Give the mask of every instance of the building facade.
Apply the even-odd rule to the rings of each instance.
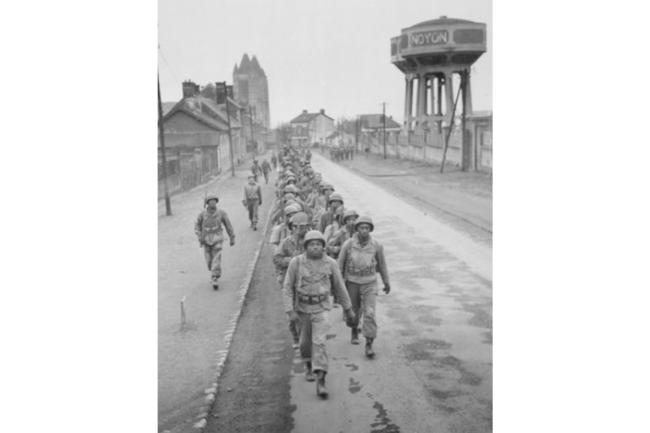
[[[334,119],[326,115],[323,108],[318,113],[308,113],[306,109],[297,117],[290,121],[291,129],[291,143],[295,145],[302,145],[314,143],[324,144],[326,140],[335,130]]]

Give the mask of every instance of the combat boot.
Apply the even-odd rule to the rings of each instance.
[[[374,339],[372,338],[366,338],[365,353],[367,357],[372,358],[375,356],[375,353],[372,347],[372,344]]]
[[[218,282],[218,278],[212,277],[212,286],[214,290],[218,290],[219,287]]]
[[[328,396],[328,392],[326,388],[325,382],[325,378],[326,372],[318,369],[317,374],[317,386],[316,391],[317,389],[317,395],[322,398],[326,398]]]
[[[355,327],[351,329],[351,344],[356,345],[360,344],[359,339],[358,328]]]
[[[316,375],[312,370],[312,363],[309,361],[307,361],[306,364],[306,374],[305,376],[306,380],[312,382],[316,380]]]

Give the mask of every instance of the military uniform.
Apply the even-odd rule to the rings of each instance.
[[[297,234],[293,234],[284,238],[276,249],[273,259],[274,264],[276,268],[277,279],[281,289],[282,289],[288,267],[292,259],[297,256],[304,253],[303,239],[299,239]],[[289,321],[289,328],[293,338],[294,344],[298,344],[301,330],[300,323],[293,321]]]
[[[256,183],[252,184],[247,182],[244,186],[244,203],[248,210],[248,216],[251,223],[251,227],[256,228],[258,220],[258,208],[262,203],[262,198],[261,189],[260,185]]]
[[[284,307],[286,312],[296,310],[301,322],[300,349],[301,357],[304,361],[311,362],[313,370],[328,371],[328,357],[325,346],[326,335],[329,330],[329,312],[332,307],[329,295],[332,289],[337,295],[344,309],[351,308],[350,298],[345,288],[343,279],[336,262],[331,258],[325,255],[320,259],[315,260],[307,258],[305,253],[291,259],[284,281],[283,290]]]
[[[378,294],[377,279],[377,271],[380,274],[385,285],[390,285],[387,268],[382,245],[371,237],[363,245],[358,238],[358,233],[352,238],[345,242],[341,248],[338,259],[338,264],[346,284],[356,317],[354,321],[348,325],[353,328],[358,327],[359,311],[363,304],[363,323],[362,332],[365,338],[374,340],[377,335],[377,327],[375,315],[376,311],[376,298]]]
[[[224,239],[223,230],[224,225],[232,244],[234,241],[235,236],[233,228],[226,212],[216,208],[212,212],[208,207],[198,215],[195,225],[195,231],[200,243],[204,249],[204,254],[208,269],[211,271],[213,284],[221,277],[221,253]]]

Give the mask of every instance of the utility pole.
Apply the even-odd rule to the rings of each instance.
[[[255,144],[254,133],[253,114],[253,107],[249,105],[249,115],[251,131],[251,145],[253,153],[253,156],[255,156]]]
[[[223,89],[225,97],[228,128],[229,146],[230,151],[231,169],[232,176],[235,177],[234,151],[232,137],[231,128],[230,113],[229,109],[228,92],[226,81],[222,82],[216,82],[217,90],[221,84],[223,85]]]
[[[467,163],[469,158],[466,140],[467,139],[466,128],[466,110],[467,98],[466,93],[467,83],[469,79],[469,73],[468,69],[464,69],[461,75],[462,101],[462,108],[461,127],[462,133],[461,150],[462,148],[461,156],[461,170],[465,171],[469,168]]]
[[[383,141],[384,155],[384,159],[387,159],[386,142],[386,123],[385,108],[386,102],[382,103],[383,107],[382,121],[383,133]]]
[[[458,90],[453,106],[453,108],[450,120],[449,129],[446,136],[444,144],[442,159],[440,169],[440,173],[443,173],[445,161],[446,161],[446,155],[448,147],[448,143],[453,130],[456,110],[458,101],[461,91],[463,88],[463,81],[461,78],[461,83],[459,86]]]
[[[355,124],[355,153],[357,153],[358,155],[359,149],[359,136],[360,122],[360,118],[358,114],[357,117]]]
[[[164,189],[165,202],[166,210],[166,215],[171,216],[172,214],[169,193],[168,187],[167,170],[167,164],[165,152],[164,131],[162,108],[161,95],[159,79],[159,72],[158,75],[158,91],[157,89],[158,97],[158,122],[160,141],[161,148],[162,166],[162,170]],[[180,159],[179,162],[180,165]]]

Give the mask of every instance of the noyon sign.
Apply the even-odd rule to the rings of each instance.
[[[448,43],[449,39],[449,35],[447,30],[437,30],[433,31],[412,32],[409,37],[410,46],[413,47],[444,44]]]

